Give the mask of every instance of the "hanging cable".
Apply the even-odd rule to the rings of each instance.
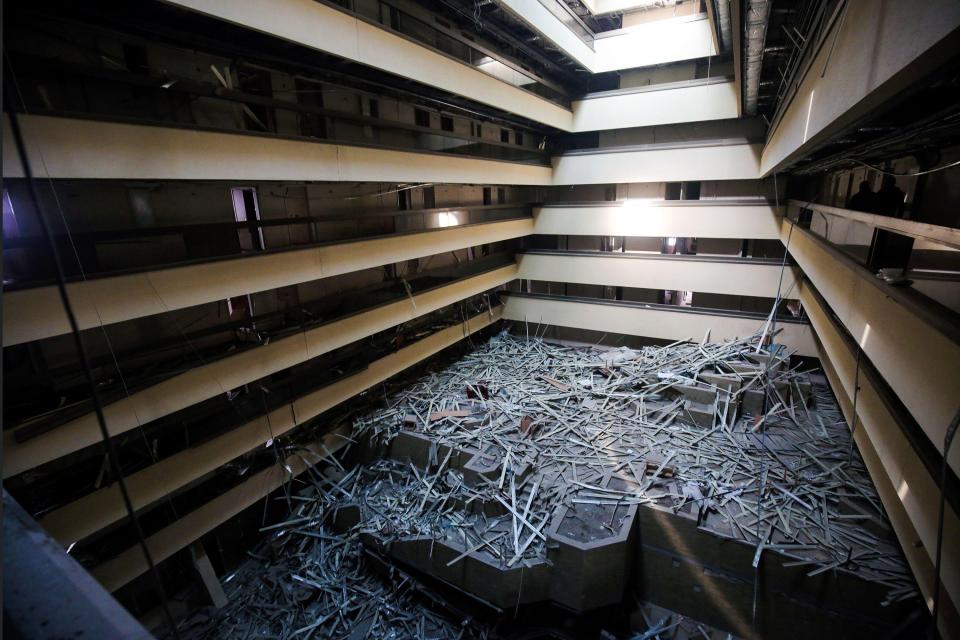
[[[923,171],[914,172],[898,173],[886,170],[880,168],[857,159],[847,159],[883,174],[898,177],[914,177],[934,173],[960,165],[960,160],[951,163],[943,166]],[[842,160],[837,162],[839,163],[844,161]]]
[[[112,472],[116,480],[129,518],[161,598],[161,604],[165,618],[175,638],[181,638],[171,612],[161,577],[154,562],[130,498],[119,461],[117,450],[107,428],[102,405],[77,322],[66,288],[66,281],[58,248],[43,210],[43,206],[37,190],[16,112],[13,108],[7,108],[11,132],[14,140],[31,201],[34,207],[44,236],[49,246],[56,272],[58,292],[69,323],[74,344],[88,386],[102,439],[106,449]]]
[[[935,556],[935,564],[934,583],[932,601],[932,632],[931,637],[937,638],[937,626],[939,614],[940,588],[940,582],[944,525],[945,497],[948,469],[948,453],[960,422],[960,410],[958,410],[948,427],[945,435],[943,456],[941,464],[940,483],[940,493],[937,536]]]
[[[857,415],[857,405],[860,387],[859,383],[861,363],[862,349],[859,343],[857,343],[857,350],[855,372],[851,422],[850,428],[851,432],[851,438],[849,447],[847,465],[851,463],[853,456],[853,452],[855,444],[854,437],[856,431],[858,418]]]
[[[757,618],[759,601],[760,563],[764,539],[762,532],[762,506],[765,489],[767,472],[766,467],[767,458],[765,455],[761,461],[760,479],[761,483],[757,498],[757,512],[759,517],[756,531],[758,550],[754,563],[754,577],[752,607],[752,625],[757,631]],[[791,226],[782,261],[776,296],[773,303],[768,322],[770,330],[769,334],[772,340],[776,330],[776,314],[781,300],[782,286],[788,254],[789,243],[793,228],[792,224]],[[769,396],[769,369],[773,359],[771,354],[764,367],[763,373],[765,398]],[[779,211],[779,191],[776,171],[773,173],[775,205]],[[766,450],[766,427],[761,433],[761,446]],[[767,332],[765,328],[757,348],[759,350]]]
[[[40,162],[42,166],[45,178],[56,205],[56,209],[68,240],[82,280],[86,282],[88,277],[62,205],[60,196],[52,179],[41,149],[37,149]],[[114,365],[125,396],[129,398],[131,394],[125,377],[111,340],[98,308],[94,305],[94,311],[97,316],[98,325]],[[6,61],[11,82],[24,113],[29,114],[26,102],[24,98],[11,60],[7,56]],[[158,462],[158,457],[154,449],[150,444],[142,424],[138,423],[138,430],[147,454],[154,464]],[[165,502],[176,520],[180,517],[169,493]],[[157,293],[157,299],[161,299]]]

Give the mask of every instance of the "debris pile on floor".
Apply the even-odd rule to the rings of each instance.
[[[385,408],[356,423],[356,432],[384,445],[390,458],[408,461],[409,469],[426,479],[430,468],[444,477],[444,486],[466,485],[480,503],[499,505],[499,509],[484,508],[461,528],[469,549],[499,548],[493,555],[508,568],[520,556],[543,559],[552,522],[564,508],[569,516],[593,507],[652,505],[677,513],[692,513],[702,529],[756,546],[755,564],[763,552],[777,552],[789,565],[806,565],[811,576],[828,571],[846,572],[887,587],[890,601],[915,596],[913,577],[891,538],[883,508],[829,390],[821,377],[788,368],[788,354],[778,349],[757,351],[757,337],[722,343],[681,343],[638,350],[564,346],[502,333],[446,370],[425,377],[394,395]],[[453,509],[455,492],[437,496]],[[420,490],[434,490],[426,480]],[[489,515],[501,518],[491,526]]]
[[[361,544],[356,534],[342,535],[321,524],[329,501],[321,497],[317,500],[291,496],[301,502],[292,519],[273,527],[274,533],[238,570],[224,580],[229,603],[221,611],[200,611],[180,625],[180,636],[194,640],[213,638],[354,639],[367,638],[411,639],[462,639],[487,638],[487,633],[482,625],[467,619],[456,620],[452,611],[428,606],[417,582],[408,575],[384,564]]]
[[[365,554],[397,561],[502,609],[548,600],[578,612],[621,602],[629,584],[638,520],[648,512],[683,520],[685,531],[735,542],[755,569],[762,557],[810,576],[832,572],[883,586],[888,603],[916,595],[915,583],[892,537],[881,503],[823,377],[789,367],[789,354],[779,348],[756,349],[758,337],[722,343],[681,343],[635,350],[561,345],[502,333],[443,370],[427,374],[385,398],[384,406],[355,422],[352,453],[361,459],[348,470],[336,461],[293,496],[291,519],[273,526],[263,556],[233,577],[229,608],[190,637],[477,637],[486,631],[456,615],[442,615],[415,600],[410,576],[392,580],[365,571]],[[682,623],[696,636],[698,624],[683,617],[645,620],[643,638],[654,637]]]

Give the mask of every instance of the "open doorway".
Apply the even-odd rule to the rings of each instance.
[[[257,193],[255,187],[238,187],[230,189],[236,222],[245,222],[250,223],[247,228],[237,229],[241,251],[262,251],[266,249],[262,227],[258,224],[261,219],[258,203]]]

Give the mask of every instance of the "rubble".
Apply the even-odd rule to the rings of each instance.
[[[477,501],[491,494],[505,508],[511,534],[490,541],[500,549],[496,559],[509,564],[518,554],[531,561],[546,559],[546,541],[533,534],[562,510],[587,506],[651,505],[674,512],[692,511],[701,529],[755,546],[757,555],[773,551],[788,565],[804,565],[811,577],[825,571],[845,572],[886,587],[891,601],[916,595],[911,573],[890,536],[884,512],[861,459],[852,446],[850,433],[822,377],[790,368],[787,352],[757,350],[757,337],[722,343],[680,343],[638,350],[567,346],[502,334],[447,369],[424,378],[393,395],[385,408],[355,423],[356,432],[384,445],[389,457],[407,459],[422,469],[436,464],[440,450],[462,462],[464,481]],[[413,456],[394,443],[414,437],[428,452]],[[633,486],[625,492],[603,486],[612,475],[629,478]]]
[[[784,349],[757,350],[757,337],[722,343],[681,343],[633,350],[556,344],[502,333],[443,370],[426,375],[386,397],[383,407],[354,422],[354,440],[366,443],[359,462],[348,471],[338,462],[292,500],[299,503],[289,519],[270,528],[276,551],[262,560],[261,575],[237,572],[225,620],[192,637],[483,637],[484,628],[459,623],[412,602],[410,579],[388,584],[363,573],[363,553],[376,553],[434,577],[498,608],[549,600],[578,612],[622,601],[629,582],[637,528],[664,515],[683,519],[694,533],[736,542],[757,567],[762,558],[802,570],[810,578],[824,573],[843,574],[883,587],[888,603],[916,596],[916,586],[891,534],[881,503],[851,440],[851,435],[822,376],[790,366]],[[647,620],[637,637],[653,637],[688,618]]]

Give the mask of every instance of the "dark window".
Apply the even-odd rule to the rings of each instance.
[[[509,143],[509,130],[503,129],[501,129],[500,136],[500,141],[504,143]]]
[[[665,185],[665,191],[664,200],[680,200],[682,191],[682,183],[676,182],[667,182]]]
[[[247,229],[238,229],[239,240],[241,249],[245,251],[264,250],[265,246],[262,228],[257,223],[261,218],[259,210],[256,188],[231,187],[231,196],[233,203],[235,218],[236,222],[249,222]]]
[[[326,117],[318,114],[310,113],[299,113],[298,117],[301,135],[308,137],[327,138],[327,124]],[[295,79],[295,85],[299,92],[299,101],[305,105],[320,107],[324,107],[323,92],[317,90],[318,85]]]
[[[445,116],[441,116],[441,130],[453,132],[454,127],[453,118]]]
[[[134,44],[124,43],[122,47],[124,58],[128,69],[134,73],[143,74],[148,74],[150,71],[146,47]]]
[[[238,83],[237,87],[239,91],[258,96],[273,98],[273,93],[270,74],[264,71],[244,67],[238,70],[237,77]],[[243,113],[246,128],[255,131],[276,131],[275,113],[273,108],[264,105],[248,104]]]
[[[475,132],[476,137],[482,137],[482,125],[478,124],[476,126],[476,134]]]
[[[683,192],[682,199],[687,200],[700,200],[701,182],[697,181],[693,182],[683,182]]]
[[[424,187],[423,190],[423,206],[428,209],[435,208],[436,206],[435,192],[434,187]]]
[[[515,144],[520,145],[524,144],[523,143],[523,134],[520,132],[516,132],[515,135]]]
[[[127,67],[131,72],[142,75],[149,75],[150,70],[146,47],[138,45],[125,43],[122,46],[124,57]],[[131,86],[131,92],[132,96],[137,99],[155,99],[151,88],[146,86]]]
[[[497,194],[498,204],[505,204],[507,199],[506,194],[506,188],[497,188]]]
[[[483,204],[488,205],[492,204],[492,187],[483,187]]]
[[[429,113],[425,110],[419,109],[415,109],[415,125],[423,127],[430,127],[430,118]]]
[[[369,114],[371,117],[378,118],[380,117],[379,106],[379,101],[376,99],[369,99]]]

